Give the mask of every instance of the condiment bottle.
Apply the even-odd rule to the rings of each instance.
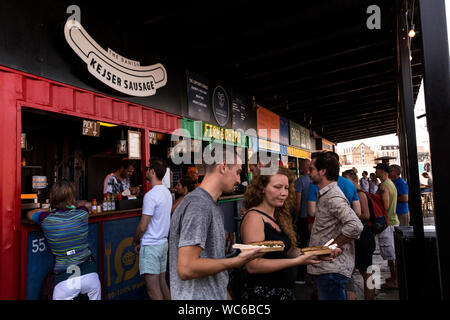
[[[111,211],[115,211],[116,210],[115,201],[115,197],[112,193],[110,202],[111,210]]]
[[[103,206],[103,211],[110,211],[109,204],[109,200],[108,198],[109,194],[106,194],[104,199]]]
[[[95,214],[97,213],[97,201],[98,200],[94,199],[92,201],[92,213]]]

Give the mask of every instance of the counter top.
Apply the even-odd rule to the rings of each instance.
[[[122,214],[133,213],[142,213],[142,208],[135,208],[133,209],[122,210],[116,211],[109,211],[93,214],[89,214],[89,220],[105,217],[113,216]],[[22,225],[29,226],[36,226],[38,225],[34,222],[27,219],[22,219],[21,221]]]
[[[100,213],[95,213],[97,214],[91,213],[89,216],[90,219],[93,218],[105,216],[108,216],[116,214],[128,213],[133,212],[137,212],[141,213],[142,212],[142,208],[134,208],[130,209],[115,211],[103,211]]]

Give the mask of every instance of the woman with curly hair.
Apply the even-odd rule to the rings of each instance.
[[[293,291],[297,265],[316,264],[322,262],[316,256],[309,254],[303,254],[297,247],[296,234],[293,227],[290,211],[295,199],[294,177],[288,168],[280,168],[273,175],[259,175],[254,178],[244,196],[244,207],[249,209],[243,218],[241,226],[241,236],[244,243],[248,243],[272,240],[282,240],[285,246],[284,251],[268,252],[263,256],[250,262],[246,265],[247,275],[247,280],[244,286],[243,300],[291,300],[295,299]]]

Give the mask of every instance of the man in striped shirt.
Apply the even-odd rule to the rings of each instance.
[[[51,211],[46,211],[38,209],[27,212],[28,219],[33,221],[41,226],[51,251],[54,257],[54,285],[53,300],[69,300],[74,298],[80,294],[87,294],[90,300],[101,300],[101,287],[97,271],[97,266],[88,245],[88,209],[85,207],[75,207],[75,189],[72,183],[65,180],[55,182],[50,192],[50,197]]]

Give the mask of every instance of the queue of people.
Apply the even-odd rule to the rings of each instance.
[[[306,273],[313,277],[318,300],[348,300],[354,290],[351,278],[354,269],[358,269],[364,279],[364,297],[368,300],[374,299],[374,289],[367,287],[375,244],[375,237],[368,225],[370,216],[367,195],[377,187],[376,193],[381,197],[389,218],[389,227],[377,236],[382,257],[388,261],[391,275],[382,288],[397,288],[397,281],[393,235],[393,226],[409,224],[407,204],[408,188],[401,176],[401,167],[377,164],[375,178],[365,172],[359,181],[355,170],[348,170],[339,176],[339,158],[335,152],[314,152],[311,160],[301,160],[300,165],[301,176],[296,180],[290,170],[280,167],[268,174],[261,174],[261,168],[271,170],[270,164],[261,164],[258,158],[252,168],[253,178],[244,196],[244,207],[241,225],[241,239],[244,244],[277,239],[284,243],[284,251],[262,253],[259,249],[245,250],[232,257],[225,257],[225,236],[223,214],[217,202],[222,193],[231,193],[239,182],[243,163],[238,154],[225,148],[223,161],[207,165],[204,179],[198,184],[198,173],[191,171],[177,182],[178,199],[173,201],[170,191],[161,183],[167,168],[166,160],[153,157],[145,171],[152,188],[144,196],[142,216],[137,228],[133,243],[139,262],[140,274],[144,277],[149,298],[153,300],[185,299],[190,300],[214,299],[221,300],[228,299],[229,269],[240,268],[246,275],[240,298],[247,300],[294,300],[294,283],[305,279]],[[67,181],[54,183],[50,198],[52,211],[32,210],[27,216],[42,226],[56,260],[54,272],[56,278],[53,299],[71,299],[81,293],[87,293],[90,299],[100,299],[100,286],[95,262],[87,245],[88,208],[76,203],[74,187]],[[105,178],[105,188],[117,188],[119,193],[131,188],[125,183],[135,165],[124,161],[119,170]],[[80,290],[68,290],[65,286],[65,269],[70,265],[78,265],[82,271]],[[330,255],[324,257],[302,252],[302,248],[324,245],[330,238],[337,247]],[[73,237],[73,232],[80,232],[75,244],[64,240]],[[69,255],[72,245],[82,248]],[[50,237],[54,232],[59,237]],[[135,189],[129,193],[140,192]],[[227,159],[234,159],[228,164]]]

